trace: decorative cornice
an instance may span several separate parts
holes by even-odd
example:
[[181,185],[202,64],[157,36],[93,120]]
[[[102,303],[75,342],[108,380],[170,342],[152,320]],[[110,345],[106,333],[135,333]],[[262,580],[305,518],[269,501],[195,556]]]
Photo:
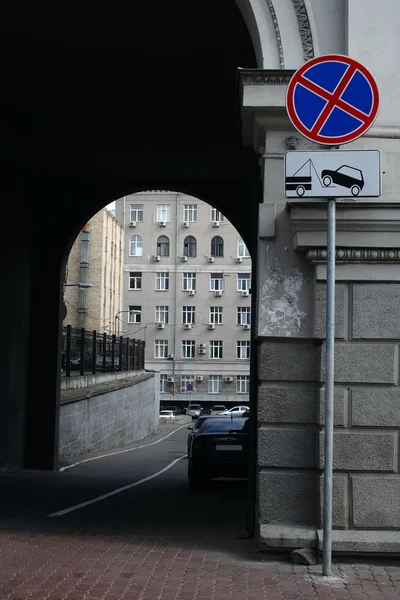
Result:
[[276,38],[279,56],[280,68],[283,69],[285,68],[284,59],[283,46],[281,38],[279,24],[276,15],[272,0],[267,0],[268,7],[270,12],[274,27],[275,31]]
[[295,71],[287,71],[282,74],[279,70],[266,72],[263,72],[259,70],[255,70],[254,72],[247,71],[241,75],[241,81],[242,85],[288,85],[292,76]]
[[309,20],[307,11],[304,0],[292,0],[298,23],[300,36],[302,43],[304,60],[307,61],[315,57],[311,28]]
[[[336,263],[400,263],[400,248],[396,249],[360,248],[336,248]],[[327,252],[326,248],[309,249],[305,255],[306,260],[312,263],[326,263],[327,259]]]

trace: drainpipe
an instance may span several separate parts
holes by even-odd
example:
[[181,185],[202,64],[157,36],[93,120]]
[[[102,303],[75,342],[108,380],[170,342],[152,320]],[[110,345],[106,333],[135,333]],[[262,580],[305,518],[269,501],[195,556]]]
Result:
[[[83,283],[89,283],[89,254],[90,232],[90,226],[87,224],[81,233],[80,271],[80,281]],[[86,328],[87,306],[87,295],[88,289],[84,288],[79,288],[79,306],[80,328]]]
[[175,396],[176,392],[175,374],[176,370],[176,355],[177,347],[176,349],[177,330],[178,316],[177,297],[178,275],[178,267],[177,263],[178,257],[179,231],[179,208],[178,204],[179,202],[179,193],[176,194],[175,217],[175,271],[174,294],[174,301],[175,311],[173,329],[173,352],[174,356],[173,361],[173,376],[174,380],[173,387],[173,396]]

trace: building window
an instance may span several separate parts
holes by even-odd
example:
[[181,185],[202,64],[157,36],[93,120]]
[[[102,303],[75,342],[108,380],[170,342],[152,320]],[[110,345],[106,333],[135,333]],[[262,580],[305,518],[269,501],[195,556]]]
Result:
[[223,257],[224,255],[224,245],[223,238],[220,236],[214,236],[211,241],[211,256],[216,257]]
[[185,324],[189,324],[194,325],[195,323],[195,306],[183,306],[182,309],[182,323]]
[[196,290],[196,273],[186,272],[184,273],[183,274],[183,290],[185,291]]
[[237,310],[237,324],[240,325],[246,325],[246,324],[250,325],[250,307],[238,307]]
[[157,214],[156,218],[157,222],[170,222],[170,205],[166,204],[162,204],[164,205],[157,205]]
[[236,381],[236,392],[239,394],[249,394],[250,375],[238,375]]
[[166,340],[155,340],[154,345],[154,357],[160,359],[162,359],[167,358],[168,354],[168,341]]
[[168,393],[168,389],[167,374],[160,374],[160,393]]
[[251,277],[250,273],[240,273],[238,274],[237,285],[237,291],[246,291],[250,290],[250,285]]
[[224,220],[224,216],[219,210],[215,208],[211,208],[211,222],[223,222]]
[[221,394],[222,392],[222,375],[211,375],[209,376],[208,385],[208,392],[211,394]]
[[222,325],[223,323],[223,308],[221,307],[212,306],[210,307],[209,320],[210,324],[218,325]]
[[169,272],[156,272],[156,291],[165,291],[169,290]]
[[238,341],[237,344],[237,358],[240,359],[249,359],[250,357],[250,342],[248,341]]
[[143,222],[143,211],[144,205],[142,204],[131,204],[130,207],[130,221],[139,222]]
[[140,272],[130,272],[129,275],[129,289],[132,290],[141,290],[142,288],[142,273]]
[[183,221],[190,222],[197,222],[197,205],[195,204],[185,204],[184,206],[183,217]]
[[166,236],[160,236],[157,241],[157,243],[156,254],[160,256],[167,257],[170,255],[170,247],[169,238]]
[[210,278],[210,290],[213,291],[222,291],[224,288],[223,273],[211,273]]
[[247,247],[242,239],[239,239],[237,245],[237,253],[238,257],[245,258],[250,258],[250,255],[248,250]]
[[193,375],[187,375],[187,374],[181,376],[181,385],[180,389],[181,393],[194,392],[195,390],[195,376]]
[[129,306],[128,321],[130,323],[141,323],[142,321],[142,307],[140,306]]
[[183,340],[182,342],[181,351],[181,355],[182,359],[194,359],[195,357],[195,341],[193,340]]
[[156,306],[155,311],[155,322],[157,323],[161,323],[168,324],[169,320],[169,307],[167,306]]
[[133,235],[130,240],[130,256],[136,256],[138,257],[143,255],[143,241],[141,236],[137,235]]
[[193,236],[187,236],[184,240],[184,246],[183,253],[184,251],[184,256],[191,257],[196,257],[197,251],[197,242],[195,237]]
[[211,340],[210,343],[210,359],[222,359],[223,357],[223,343],[224,342],[220,341]]

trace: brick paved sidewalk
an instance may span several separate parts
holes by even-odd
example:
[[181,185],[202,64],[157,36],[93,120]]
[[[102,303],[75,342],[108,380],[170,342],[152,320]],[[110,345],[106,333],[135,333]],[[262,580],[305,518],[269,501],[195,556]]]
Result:
[[96,533],[22,532],[4,530],[0,535],[0,599],[26,600],[30,599],[51,600],[296,600],[300,599],[339,600],[400,600],[400,566],[377,566],[358,564],[338,564],[334,566],[334,576],[328,579],[321,578],[321,567],[305,567],[282,562],[260,562],[214,546],[206,549],[206,543],[197,544],[192,540],[174,539],[169,536],[156,538],[152,535],[107,535]]

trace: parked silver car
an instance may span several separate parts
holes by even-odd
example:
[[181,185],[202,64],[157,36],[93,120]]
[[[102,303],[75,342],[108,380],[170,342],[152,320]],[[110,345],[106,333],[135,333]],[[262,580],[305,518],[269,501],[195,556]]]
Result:
[[226,410],[226,406],[221,404],[217,404],[213,406],[210,411],[210,415],[217,415],[221,413]]
[[193,418],[198,418],[202,413],[202,408],[200,404],[190,404],[187,409],[186,413],[187,415],[192,417]]

